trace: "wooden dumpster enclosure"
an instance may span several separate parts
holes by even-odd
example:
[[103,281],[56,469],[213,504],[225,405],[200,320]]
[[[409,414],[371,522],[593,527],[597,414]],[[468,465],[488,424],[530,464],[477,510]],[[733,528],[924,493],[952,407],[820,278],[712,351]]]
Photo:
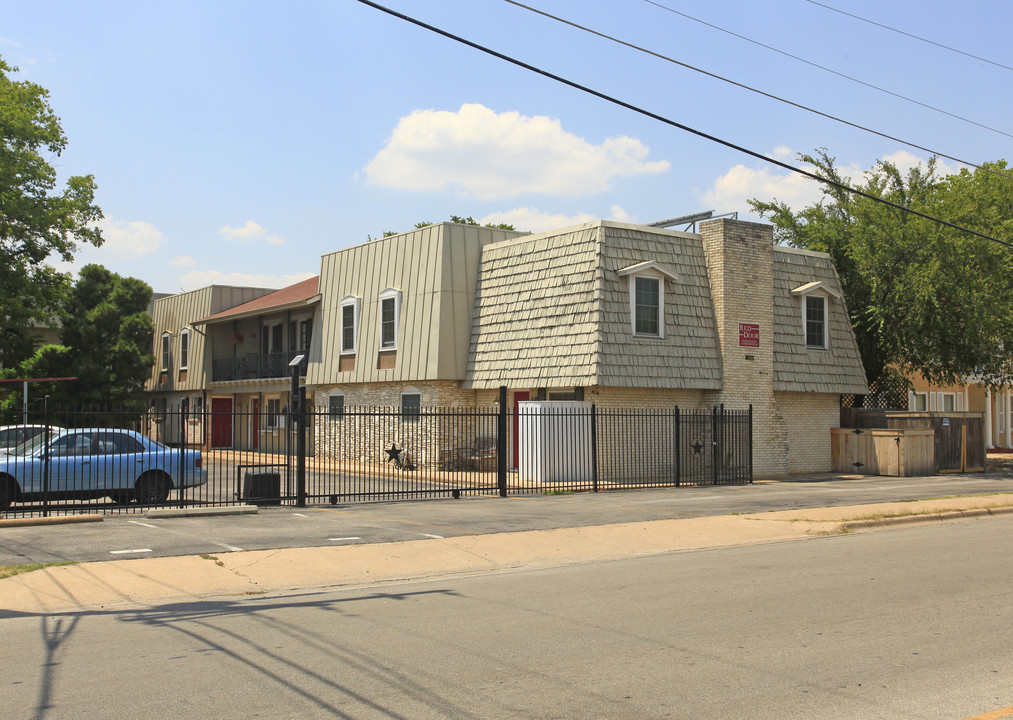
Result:
[[[832,430],[832,460],[834,471],[904,476],[944,473],[985,471],[985,451],[983,431],[983,414],[979,412],[917,412],[872,410],[851,408],[841,410],[841,429]],[[926,448],[926,440],[915,433],[927,433],[932,443]],[[891,452],[888,441],[896,445]],[[928,458],[928,465],[922,455]]]

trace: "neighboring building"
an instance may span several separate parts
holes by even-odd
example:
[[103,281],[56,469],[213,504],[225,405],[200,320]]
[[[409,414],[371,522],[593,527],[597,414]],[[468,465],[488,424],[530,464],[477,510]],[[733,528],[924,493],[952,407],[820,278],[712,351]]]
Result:
[[[162,295],[153,300],[151,310],[154,330],[153,353],[155,360],[151,375],[146,385],[154,412],[148,434],[158,440],[171,443],[203,444],[205,431],[202,411],[207,404],[209,349],[206,344],[204,331],[194,326],[197,320],[269,293],[271,289],[225,286],[210,286],[196,290],[172,295]],[[182,416],[187,419],[181,423],[174,421]]]
[[[335,423],[344,422],[343,407],[357,405],[399,406],[404,413],[421,406],[491,406],[501,385],[508,386],[511,407],[526,399],[587,399],[604,406],[707,407],[720,402],[736,408],[754,405],[754,468],[757,475],[830,469],[830,428],[839,426],[839,394],[868,392],[836,271],[826,254],[773,247],[771,226],[728,220],[703,223],[700,235],[605,221],[534,235],[443,223],[326,255],[321,264],[320,353],[311,353],[306,382],[314,388],[316,409],[329,409]],[[510,452],[516,463],[517,445],[511,432]]]
[[195,320],[193,327],[205,333],[207,369],[204,380],[210,400],[210,446],[273,452],[287,451],[286,419],[291,405],[291,362],[300,355],[299,375],[303,380],[313,344],[321,297],[318,291],[319,277],[314,277]]
[[1013,448],[1013,390],[1009,387],[993,391],[972,377],[962,384],[943,386],[930,383],[916,372],[911,375],[912,388],[908,395],[908,411],[945,413],[958,412],[982,412],[984,419],[984,436],[986,449],[999,448]]

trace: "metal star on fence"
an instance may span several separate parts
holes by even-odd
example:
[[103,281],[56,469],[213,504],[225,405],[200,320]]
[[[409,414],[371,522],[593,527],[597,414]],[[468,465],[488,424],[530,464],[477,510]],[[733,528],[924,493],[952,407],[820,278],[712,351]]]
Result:
[[399,459],[400,453],[401,451],[397,449],[396,444],[392,442],[392,446],[389,450],[385,450],[386,454],[389,456],[387,462],[395,461],[396,463]]
[[702,454],[702,450],[704,445],[698,441],[691,446],[694,450],[694,454],[698,455]]

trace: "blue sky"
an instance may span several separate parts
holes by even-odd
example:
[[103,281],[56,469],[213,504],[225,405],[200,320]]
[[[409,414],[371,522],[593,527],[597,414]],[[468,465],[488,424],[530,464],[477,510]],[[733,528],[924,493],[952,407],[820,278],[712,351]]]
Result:
[[[170,2],[0,0],[0,56],[21,69],[14,77],[47,87],[70,143],[56,163],[62,175],[95,174],[107,243],[80,251],[76,263],[96,262],[149,283],[156,292],[177,292],[216,283],[282,287],[319,272],[319,255],[455,214],[539,231],[600,218],[644,223],[709,209],[751,218],[746,198],[776,198],[799,207],[820,197],[817,186],[780,168],[582,93],[349,0]],[[976,164],[1013,155],[1013,72],[843,15],[806,0],[583,0],[529,0],[529,5],[757,89]],[[795,154],[825,146],[852,177],[886,157],[906,166],[927,158],[927,153],[799,110],[556,22],[501,0],[390,0],[381,4],[563,77],[762,154],[794,163]],[[824,0],[832,7],[1013,67],[1007,36],[1013,15],[1009,0],[919,1]],[[737,34],[966,119],[961,120],[813,67],[729,34]]]

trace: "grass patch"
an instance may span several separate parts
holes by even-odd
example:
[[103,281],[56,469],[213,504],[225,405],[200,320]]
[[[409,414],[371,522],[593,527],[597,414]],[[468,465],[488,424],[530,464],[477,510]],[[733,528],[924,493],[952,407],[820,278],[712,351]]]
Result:
[[200,554],[199,557],[206,560],[214,561],[217,566],[224,567],[224,563],[216,556],[208,554]]
[[0,579],[8,578],[13,576],[47,568],[52,567],[76,565],[76,561],[62,561],[58,562],[6,565],[0,565]]

